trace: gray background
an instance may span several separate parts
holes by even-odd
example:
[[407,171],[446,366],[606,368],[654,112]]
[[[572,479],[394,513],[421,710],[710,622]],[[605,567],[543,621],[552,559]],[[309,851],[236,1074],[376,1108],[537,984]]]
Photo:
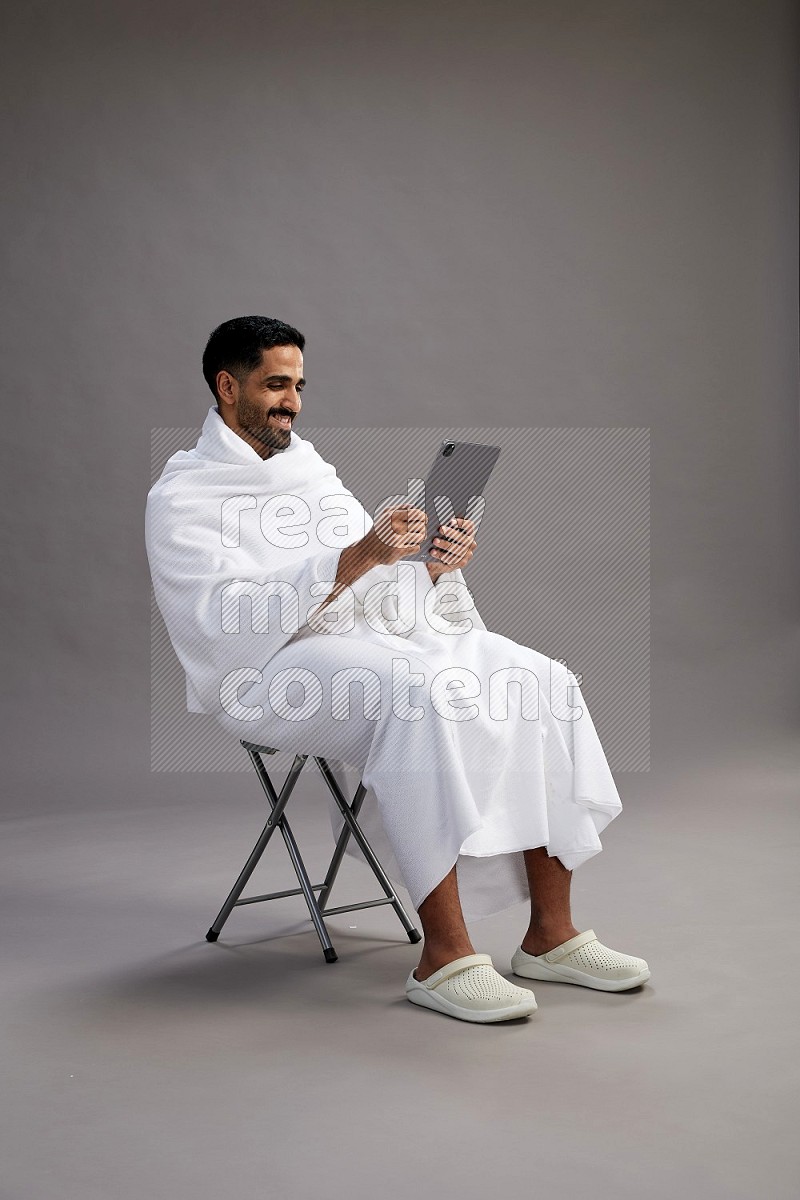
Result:
[[[233,1182],[308,1197],[326,1186],[353,1196],[406,1195],[411,1184],[478,1196],[489,1183],[566,1187],[571,1196],[790,1196],[796,1192],[794,1140],[785,1136],[795,1085],[785,1069],[796,1024],[785,950],[794,937],[798,697],[797,123],[796,6],[784,0],[394,3],[30,3],[6,13],[2,50],[5,248],[4,367],[4,786],[6,971],[9,1196],[212,1196]],[[327,968],[295,902],[238,912],[214,948],[202,938],[259,829],[262,808],[248,775],[150,772],[150,586],[142,536],[152,428],[199,427],[212,400],[199,371],[203,343],[216,323],[250,312],[291,320],[307,335],[305,423],[312,427],[649,428],[651,451],[651,771],[617,775],[626,811],[604,837],[604,852],[575,874],[575,924],[652,963],[643,994],[615,997],[561,985],[537,985],[536,1027],[488,1031],[414,1010],[401,984],[417,957],[387,914],[334,923],[341,962]],[[503,972],[526,923],[520,912],[484,922],[473,934]],[[306,1135],[305,1116],[315,1122],[319,1159],[292,1166],[286,1153]],[[297,812],[324,857],[314,788],[308,783]],[[349,1120],[340,1127],[332,1095],[339,1088]],[[354,863],[344,888],[370,886]]]

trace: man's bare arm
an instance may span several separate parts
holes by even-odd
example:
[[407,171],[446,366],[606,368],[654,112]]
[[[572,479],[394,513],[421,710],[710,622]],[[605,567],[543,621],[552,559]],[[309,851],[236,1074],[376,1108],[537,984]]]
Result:
[[333,591],[329,594],[320,606],[318,612],[339,595],[345,587],[349,586],[378,563],[370,556],[369,547],[365,546],[363,539],[343,549],[340,553],[334,587]]
[[373,526],[361,540],[341,550],[333,589],[315,612],[320,612],[347,587],[376,565],[393,563],[417,550],[425,538],[428,522],[428,516],[421,510],[409,505],[403,505],[383,510]]

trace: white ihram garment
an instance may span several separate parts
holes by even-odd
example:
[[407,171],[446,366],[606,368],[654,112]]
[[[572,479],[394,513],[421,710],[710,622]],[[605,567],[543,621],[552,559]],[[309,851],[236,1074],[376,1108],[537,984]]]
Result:
[[[233,735],[284,750],[325,756],[350,797],[362,776],[367,792],[359,820],[393,882],[405,885],[415,909],[456,863],[465,918],[484,918],[528,898],[522,849],[543,845],[570,870],[602,850],[599,834],[623,807],[576,677],[561,663],[485,628],[460,571],[447,572],[433,584],[423,562],[374,567],[319,614],[316,609],[332,589],[341,548],[358,540],[373,525],[371,517],[309,442],[292,431],[289,447],[264,460],[225,424],[212,405],[195,449],[174,453],[147,497],[146,543],[156,599],[187,679],[187,706],[211,714]],[[334,837],[343,823],[330,797],[329,810]],[[519,685],[495,674],[516,667]],[[362,859],[351,838],[347,852]]]

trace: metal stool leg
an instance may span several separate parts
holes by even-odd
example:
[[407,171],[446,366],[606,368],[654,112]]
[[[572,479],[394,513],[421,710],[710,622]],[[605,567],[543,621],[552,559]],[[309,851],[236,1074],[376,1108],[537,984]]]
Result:
[[[399,898],[357,821],[357,817],[367,790],[361,782],[350,805],[345,799],[326,760],[321,757],[314,757],[345,821],[337,841],[323,884],[312,884],[284,810],[297,780],[309,756],[297,754],[278,795],[260,757],[262,753],[277,753],[272,748],[242,740],[241,744],[246,750],[270,805],[270,815],[260,836],[226,901],[206,935],[208,941],[216,941],[233,907],[303,893],[313,923],[321,943],[326,962],[335,962],[338,957],[330,939],[323,915],[324,910],[330,915],[391,903],[412,942],[420,942],[421,936],[408,917]],[[354,837],[384,892],[384,898],[330,908],[327,904],[350,836]],[[301,887],[242,899],[241,894],[276,828],[280,830]]]
[[276,828],[280,828],[307,904],[327,962],[337,961],[337,957],[319,908],[298,847],[284,814],[284,810],[296,782],[308,756],[302,755],[296,756],[279,794],[277,795],[258,752],[248,749],[248,753],[271,807],[270,816],[251,854],[218,915],[206,935],[207,941],[216,941],[223,926],[234,906],[241,903],[252,903],[267,897],[255,897],[241,902],[239,898]]
[[[351,829],[345,821],[336,843],[334,851],[320,894],[319,901],[320,908],[323,912],[330,897],[330,893],[345,853],[346,847],[351,835]],[[360,782],[351,807],[353,812],[357,816],[367,790]]]
[[[318,935],[326,962],[335,962],[338,957],[332,943],[298,847],[284,812],[289,794],[308,756],[297,756],[290,772],[291,780],[287,793],[285,782],[279,797],[276,793],[259,753],[248,749],[248,754],[255,767],[264,791],[273,807],[272,816],[273,823],[279,827],[299,881],[301,890],[307,904],[312,922]],[[298,766],[297,758],[303,758]]]
[[324,905],[329,897],[330,888],[341,860],[347,840],[346,835],[352,834],[356,841],[403,925],[411,942],[415,943],[421,940],[421,935],[408,916],[396,892],[356,819],[357,814],[360,809],[366,790],[361,782],[353,802],[353,811],[344,796],[325,758],[315,756],[315,760],[341,812],[345,822],[345,827],[340,835],[332,861],[333,875],[330,880],[326,879],[322,899]]
[[280,823],[281,831],[308,906],[311,918],[321,943],[325,960],[329,962],[336,961],[338,957],[332,943],[320,908],[297,845],[285,816]]

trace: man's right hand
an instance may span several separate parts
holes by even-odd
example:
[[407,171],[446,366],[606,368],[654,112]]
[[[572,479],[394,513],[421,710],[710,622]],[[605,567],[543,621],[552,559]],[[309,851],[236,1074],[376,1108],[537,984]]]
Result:
[[343,549],[340,554],[334,588],[316,611],[321,612],[341,591],[376,565],[393,563],[417,550],[426,538],[428,519],[426,512],[408,504],[388,507],[380,512],[374,524],[363,538]]
[[379,513],[373,525],[362,541],[367,558],[375,564],[392,564],[416,552],[425,540],[429,519],[424,511],[409,504],[403,504],[388,507]]

